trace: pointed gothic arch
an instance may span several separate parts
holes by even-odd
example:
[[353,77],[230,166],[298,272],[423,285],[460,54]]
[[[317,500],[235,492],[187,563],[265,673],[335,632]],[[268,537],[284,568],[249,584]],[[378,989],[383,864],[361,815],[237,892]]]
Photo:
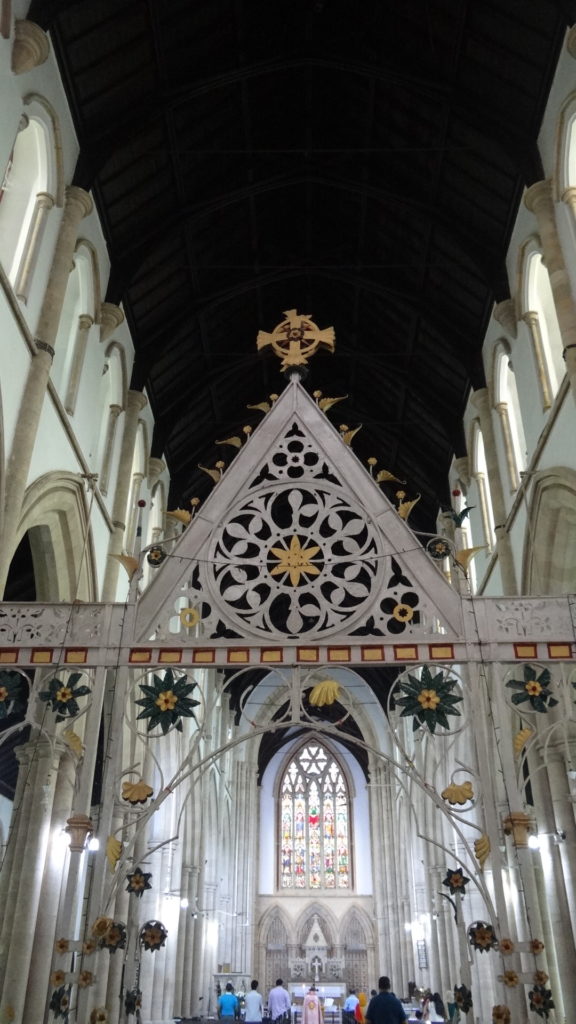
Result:
[[92,534],[90,528],[84,482],[74,474],[54,471],[39,478],[26,490],[16,541],[18,545],[25,532],[29,534],[35,571],[38,599],[56,601],[95,600],[97,591]]
[[576,471],[566,467],[554,467],[539,475],[535,481],[528,512],[528,526],[523,557],[523,593],[568,594],[576,592]]
[[346,771],[339,758],[325,738],[311,733],[293,747],[277,780],[277,805],[279,841],[278,890],[285,891],[329,890],[333,891],[348,890],[353,887],[351,790]]

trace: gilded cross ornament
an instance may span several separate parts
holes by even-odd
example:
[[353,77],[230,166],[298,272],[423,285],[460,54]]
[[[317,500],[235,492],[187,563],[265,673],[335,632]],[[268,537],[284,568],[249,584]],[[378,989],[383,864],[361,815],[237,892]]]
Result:
[[277,356],[282,359],[281,369],[286,370],[306,366],[310,357],[315,354],[319,347],[323,346],[333,352],[335,344],[335,333],[333,327],[321,329],[312,321],[309,314],[299,314],[295,308],[284,312],[285,319],[275,327],[271,333],[260,330],[257,336],[257,347],[258,351],[265,347],[270,345]]

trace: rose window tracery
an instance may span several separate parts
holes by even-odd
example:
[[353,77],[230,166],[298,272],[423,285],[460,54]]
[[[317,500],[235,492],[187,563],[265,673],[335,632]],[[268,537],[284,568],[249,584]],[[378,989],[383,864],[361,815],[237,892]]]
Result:
[[216,602],[225,604],[228,615],[237,625],[258,634],[282,633],[287,636],[325,634],[354,624],[371,601],[384,571],[380,534],[363,509],[328,485],[314,490],[296,486],[276,487],[245,498],[232,512],[214,537],[211,547],[211,584]]

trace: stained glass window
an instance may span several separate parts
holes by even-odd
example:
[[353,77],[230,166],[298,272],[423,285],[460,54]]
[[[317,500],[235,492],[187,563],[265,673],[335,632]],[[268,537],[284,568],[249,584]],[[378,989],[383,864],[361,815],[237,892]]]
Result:
[[280,887],[302,889],[345,889],[350,887],[349,816],[347,785],[337,761],[319,743],[310,743],[303,747],[288,766],[282,782],[280,794],[280,828],[281,834]]

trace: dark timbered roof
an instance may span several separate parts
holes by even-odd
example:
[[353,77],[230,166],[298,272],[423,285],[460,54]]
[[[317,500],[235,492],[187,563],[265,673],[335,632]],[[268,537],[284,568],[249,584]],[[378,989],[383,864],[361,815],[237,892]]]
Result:
[[292,307],[336,328],[336,354],[316,357],[308,381],[327,395],[347,394],[334,419],[363,427],[354,444],[360,457],[374,456],[423,496],[412,522],[430,527],[439,504],[447,502],[446,474],[453,451],[462,454],[461,419],[469,388],[484,383],[479,350],[492,304],[510,294],[504,258],[522,189],[543,176],[536,141],[557,58],[576,6],[573,0],[402,0],[170,0],[34,0],[28,16],[51,32],[81,145],[74,182],[93,191],[106,233],[112,268],[107,300],[124,303],[137,351],[132,386],[147,388],[156,419],[154,455],[166,454],[173,482],[173,505],[211,488],[197,463],[212,464],[223,452],[212,443],[259,417],[245,408],[283,386],[275,358],[254,348],[258,328],[272,329]]

